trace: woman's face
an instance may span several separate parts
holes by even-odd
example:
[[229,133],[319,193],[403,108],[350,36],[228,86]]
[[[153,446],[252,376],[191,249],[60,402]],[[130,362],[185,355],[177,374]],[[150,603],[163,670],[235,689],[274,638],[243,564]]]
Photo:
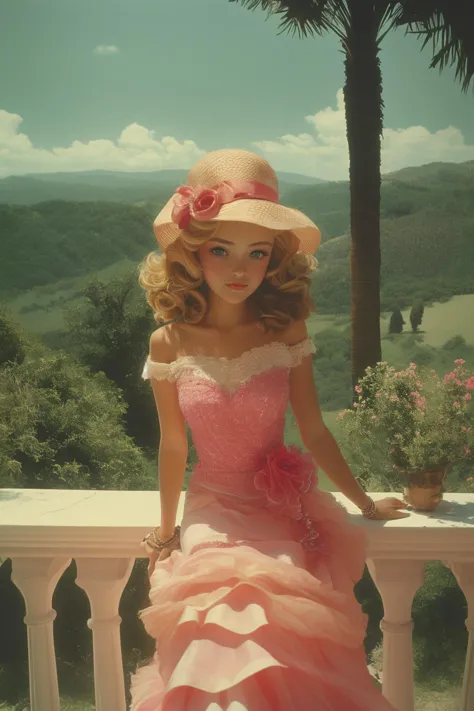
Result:
[[257,290],[264,278],[267,270],[275,238],[275,234],[265,228],[250,224],[235,222],[220,223],[214,237],[208,240],[199,250],[199,256],[205,280],[213,292],[226,301],[235,304],[241,303]]

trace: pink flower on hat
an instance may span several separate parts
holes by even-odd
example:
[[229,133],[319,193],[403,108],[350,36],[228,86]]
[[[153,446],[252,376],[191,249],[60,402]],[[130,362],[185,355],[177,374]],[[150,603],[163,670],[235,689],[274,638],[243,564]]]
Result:
[[204,221],[209,220],[217,216],[222,204],[222,198],[216,190],[205,188],[192,188],[188,186],[181,186],[176,189],[174,200],[174,206],[172,212],[172,218],[173,222],[177,223],[181,230],[187,227],[192,217],[200,221]]
[[195,198],[192,207],[192,211],[197,219],[204,220],[214,217],[219,211],[221,203],[220,197],[216,191],[211,189],[203,189]]
[[221,208],[222,204],[232,201],[236,196],[233,187],[227,182],[223,182],[215,189],[197,186],[193,188],[189,186],[181,186],[177,188],[173,199],[174,205],[172,212],[172,220],[177,224],[180,229],[186,228],[189,224],[191,217],[199,221],[205,221],[210,220],[217,216]]

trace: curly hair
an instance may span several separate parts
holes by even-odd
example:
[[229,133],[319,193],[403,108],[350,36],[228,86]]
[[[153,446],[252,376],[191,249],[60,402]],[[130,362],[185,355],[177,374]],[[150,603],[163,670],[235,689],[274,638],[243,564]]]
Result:
[[[215,235],[218,223],[192,221],[186,230],[182,230],[179,237],[164,253],[152,252],[141,263],[139,273],[139,283],[146,293],[148,303],[152,309],[157,323],[180,319],[191,324],[198,324],[207,312],[207,299],[209,288],[203,277],[200,265],[198,251],[202,245]],[[318,264],[315,257],[298,252],[298,239],[290,232],[284,232],[276,235],[265,278],[256,291],[249,297],[249,301],[265,331],[279,331],[284,329],[293,321],[307,318],[315,307],[309,295],[311,274]]]

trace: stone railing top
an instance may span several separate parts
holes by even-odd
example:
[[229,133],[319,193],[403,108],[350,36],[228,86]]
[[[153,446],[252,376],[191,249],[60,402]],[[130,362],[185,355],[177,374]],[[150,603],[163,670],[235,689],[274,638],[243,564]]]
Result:
[[[156,491],[29,489],[0,489],[0,557],[57,555],[66,554],[72,557],[143,557],[139,544],[144,534],[160,522],[160,493]],[[339,493],[334,493],[335,499],[345,507],[355,525],[363,526],[367,535],[368,557],[410,558],[415,559],[474,559],[474,494],[445,494],[444,500],[436,511],[429,514],[410,511],[406,518],[389,521],[368,521],[362,517],[354,505]],[[185,495],[184,491],[179,501],[178,522],[182,517]],[[373,493],[375,499],[394,494]]]

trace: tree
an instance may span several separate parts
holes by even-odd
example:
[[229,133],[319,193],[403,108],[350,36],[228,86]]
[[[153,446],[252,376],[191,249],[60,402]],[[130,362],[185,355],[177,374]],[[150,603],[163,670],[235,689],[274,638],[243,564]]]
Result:
[[383,116],[382,81],[379,53],[383,39],[392,29],[403,27],[423,39],[423,46],[430,42],[434,45],[431,66],[441,69],[449,65],[455,65],[457,77],[466,92],[474,73],[474,36],[469,5],[463,0],[230,0],[253,10],[259,8],[282,19],[279,28],[304,36],[334,32],[340,40],[345,60],[345,81],[344,92],[349,155],[351,246],[351,364],[353,384],[363,375],[367,366],[372,366],[381,360],[380,316],[380,196],[381,176],[380,165]]
[[124,433],[122,421],[124,406],[118,389],[102,374],[91,374],[87,368],[74,362],[71,357],[62,352],[54,353],[37,344],[21,363],[11,363],[0,366],[0,485],[26,488],[131,489],[154,488],[155,483],[147,473],[147,462],[142,453]]
[[93,281],[84,289],[85,305],[69,312],[67,318],[69,350],[94,372],[102,372],[121,389],[126,406],[125,413],[125,426],[127,432],[139,446],[156,449],[158,438],[156,409],[149,384],[142,380],[141,373],[147,354],[150,334],[156,327],[152,314],[138,285],[136,274],[132,273],[107,282]]
[[405,322],[402,315],[401,310],[398,308],[393,311],[390,321],[389,328],[389,334],[397,334],[402,333]]
[[24,338],[19,327],[13,320],[11,316],[4,310],[0,307],[0,366],[10,363],[22,363],[25,357],[25,347]]
[[410,314],[410,321],[413,333],[417,333],[420,325],[421,325],[424,313],[424,306],[422,302],[418,302],[413,305]]

